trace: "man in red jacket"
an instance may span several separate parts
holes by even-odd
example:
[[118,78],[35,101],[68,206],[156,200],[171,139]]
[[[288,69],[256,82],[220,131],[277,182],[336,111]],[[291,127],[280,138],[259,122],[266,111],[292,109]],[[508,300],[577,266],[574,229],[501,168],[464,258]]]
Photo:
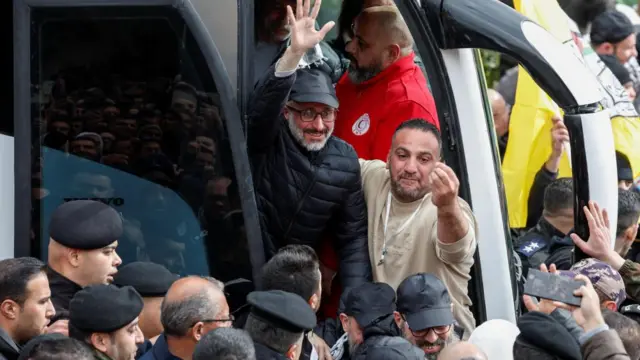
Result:
[[409,30],[396,6],[377,6],[364,9],[356,19],[353,26],[354,36],[345,49],[350,53],[351,63],[347,73],[341,78],[336,87],[337,95],[342,106],[336,122],[334,134],[351,144],[356,150],[359,157],[368,160],[377,159],[386,160],[390,148],[393,132],[402,122],[414,118],[423,118],[439,127],[435,104],[422,71],[414,62],[413,41]]

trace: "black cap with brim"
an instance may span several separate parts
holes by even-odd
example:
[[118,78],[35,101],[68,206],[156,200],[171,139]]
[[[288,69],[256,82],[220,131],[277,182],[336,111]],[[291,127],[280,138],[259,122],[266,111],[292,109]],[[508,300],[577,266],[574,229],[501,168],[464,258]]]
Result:
[[303,68],[296,71],[296,79],[290,93],[289,99],[299,103],[320,103],[335,108],[339,108],[339,103],[331,79],[328,74],[317,68]]
[[316,325],[317,320],[316,315],[307,302],[301,297],[295,294],[278,290],[272,290],[268,291],[254,291],[247,296],[247,302],[252,306],[251,315],[275,328],[281,329],[295,333],[301,333],[313,329]]
[[455,321],[450,307],[432,308],[409,314],[404,314],[410,329],[414,331],[418,331],[440,326],[447,326],[453,324]]
[[333,108],[339,108],[339,103],[337,98],[332,95],[328,94],[316,93],[295,93],[297,94],[292,93],[290,96],[290,100],[300,103],[318,103],[326,105]]
[[395,303],[396,295],[394,289],[389,285],[385,283],[364,283],[350,289],[349,293],[344,302],[344,313],[355,318],[359,326],[363,328],[371,325],[378,320],[393,314],[395,310]]

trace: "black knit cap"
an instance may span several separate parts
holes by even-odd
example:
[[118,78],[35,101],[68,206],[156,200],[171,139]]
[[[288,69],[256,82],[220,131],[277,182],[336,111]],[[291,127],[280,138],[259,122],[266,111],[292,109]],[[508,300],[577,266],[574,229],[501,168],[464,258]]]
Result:
[[122,328],[131,323],[135,318],[139,316],[143,308],[143,300],[133,287],[127,286],[120,288],[114,285],[92,285],[84,288],[76,293],[70,302],[69,306],[70,318],[69,325],[85,332],[92,333],[110,333]]
[[597,45],[605,43],[610,43],[615,44],[624,40],[629,36],[635,33],[635,29],[629,18],[623,13],[616,10],[610,10],[601,14],[595,18],[591,25],[590,39],[593,44]]
[[159,264],[148,262],[133,262],[119,268],[117,273],[114,277],[113,284],[120,287],[129,286],[133,287],[142,297],[164,297],[173,283],[180,277],[170,272],[167,268]]
[[49,234],[52,239],[65,246],[74,249],[91,250],[103,248],[118,240],[122,236],[123,230],[123,222],[119,213],[109,206],[99,201],[87,200],[77,200],[67,202],[59,206],[53,213],[49,227]]

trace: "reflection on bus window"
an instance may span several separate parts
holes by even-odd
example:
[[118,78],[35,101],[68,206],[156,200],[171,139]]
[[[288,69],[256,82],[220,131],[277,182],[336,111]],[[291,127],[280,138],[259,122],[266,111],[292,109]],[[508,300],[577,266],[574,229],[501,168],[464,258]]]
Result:
[[102,8],[66,10],[63,18],[53,10],[37,10],[33,41],[38,53],[34,60],[33,84],[54,83],[49,94],[39,94],[38,112],[32,122],[34,145],[33,172],[33,236],[43,258],[47,256],[48,224],[52,211],[63,202],[78,199],[94,199],[110,205],[120,212],[124,221],[124,236],[119,242],[118,252],[124,262],[149,261],[160,263],[176,273],[211,275],[223,281],[240,277],[251,279],[251,265],[230,149],[216,88],[200,51],[184,23],[169,9],[157,9],[163,16],[130,15],[130,9],[110,8],[107,17]]

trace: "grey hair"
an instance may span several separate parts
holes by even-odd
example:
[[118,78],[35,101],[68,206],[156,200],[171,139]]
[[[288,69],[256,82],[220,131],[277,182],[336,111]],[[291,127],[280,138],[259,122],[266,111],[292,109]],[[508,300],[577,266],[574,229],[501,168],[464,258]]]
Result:
[[202,278],[207,280],[213,284],[215,288],[221,292],[224,292],[225,284],[221,281],[210,276],[202,276]]
[[192,327],[198,322],[208,318],[213,314],[218,314],[221,309],[221,305],[212,300],[210,294],[212,290],[209,288],[205,288],[198,293],[187,298],[177,301],[168,301],[165,296],[161,306],[161,322],[167,335],[180,337],[186,335],[191,327]]
[[245,324],[245,329],[256,343],[267,345],[274,350],[282,354],[284,354],[288,352],[291,346],[301,341],[304,333],[297,333],[277,328],[263,321],[251,314],[250,313]]
[[195,348],[193,355],[193,360],[207,360],[211,359],[224,360],[256,360],[254,345],[252,339],[246,331],[240,329],[228,328],[219,328],[207,333],[198,343]]

